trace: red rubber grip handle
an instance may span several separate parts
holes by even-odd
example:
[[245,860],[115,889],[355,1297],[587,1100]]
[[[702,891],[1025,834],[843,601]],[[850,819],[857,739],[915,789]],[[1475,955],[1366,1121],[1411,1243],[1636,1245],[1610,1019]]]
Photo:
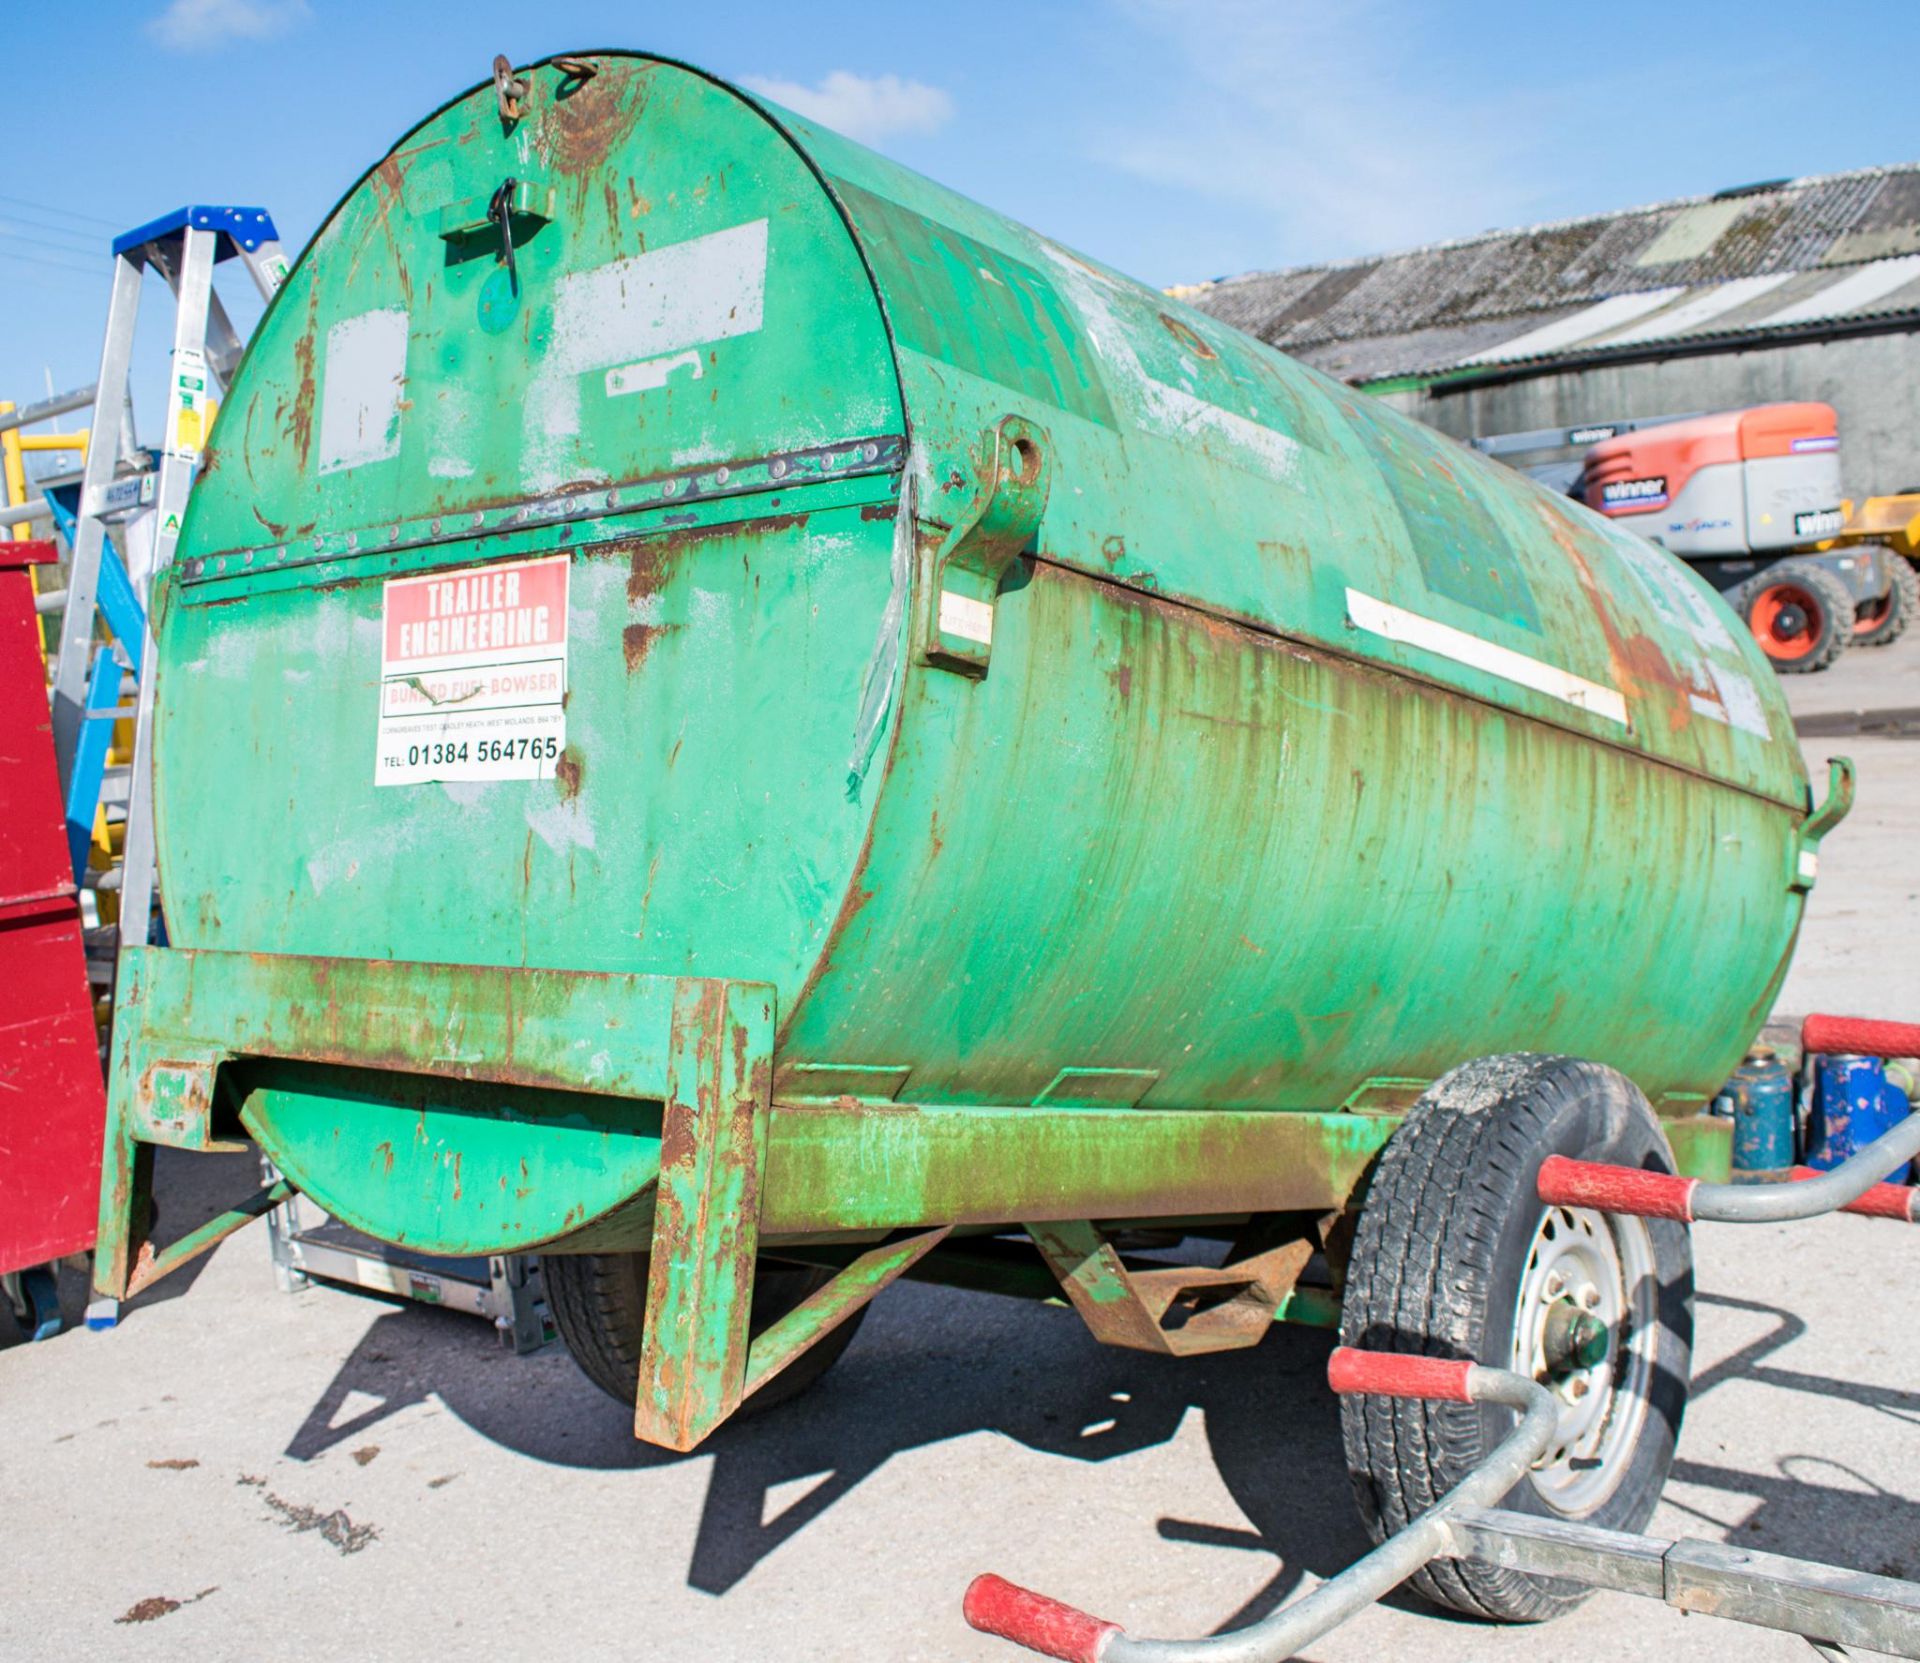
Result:
[[1339,1395],[1361,1394],[1427,1400],[1471,1402],[1468,1383],[1474,1365],[1468,1361],[1364,1350],[1342,1346],[1331,1353],[1327,1372],[1330,1388]]
[[989,1572],[973,1579],[963,1599],[963,1614],[970,1627],[1011,1641],[1041,1655],[1071,1663],[1098,1663],[1108,1635],[1121,1632],[1119,1625],[1095,1617],[1076,1608],[1021,1587]]
[[[1885,1218],[1908,1223],[1916,1222],[1912,1206],[1920,1192],[1909,1186],[1881,1182],[1838,1210],[1864,1216]],[[1795,1181],[1804,1181],[1824,1176],[1824,1172],[1805,1167],[1794,1167],[1791,1175]]]
[[1804,1050],[1811,1053],[1898,1056],[1920,1056],[1920,1024],[1816,1014],[1804,1018],[1801,1037]]
[[1545,1204],[1584,1207],[1600,1211],[1688,1222],[1692,1219],[1692,1197],[1698,1181],[1677,1175],[1573,1159],[1555,1154],[1542,1162],[1537,1179],[1538,1198]]

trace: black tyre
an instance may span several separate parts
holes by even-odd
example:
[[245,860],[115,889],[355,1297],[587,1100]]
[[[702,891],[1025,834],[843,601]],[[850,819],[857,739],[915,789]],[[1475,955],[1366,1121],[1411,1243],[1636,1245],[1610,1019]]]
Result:
[[1803,559],[1780,560],[1736,589],[1728,599],[1746,623],[1779,674],[1811,673],[1831,666],[1853,639],[1854,602],[1843,584],[1823,567]]
[[1881,646],[1891,643],[1906,632],[1920,608],[1920,574],[1904,557],[1887,550],[1886,557],[1890,572],[1889,591],[1877,601],[1862,604],[1855,612],[1853,646]]
[[[1565,1406],[1554,1448],[1501,1506],[1633,1532],[1650,1518],[1670,1466],[1688,1390],[1692,1322],[1690,1236],[1680,1224],[1542,1206],[1535,1193],[1539,1165],[1551,1153],[1668,1172],[1672,1159],[1656,1118],[1638,1088],[1614,1070],[1570,1058],[1525,1054],[1480,1059],[1453,1071],[1430,1088],[1386,1147],[1369,1187],[1349,1266],[1340,1337],[1345,1345],[1469,1360],[1526,1373],[1551,1385]],[[1515,1421],[1511,1410],[1351,1396],[1342,1400],[1343,1441],[1361,1512],[1375,1539],[1383,1539],[1436,1502],[1488,1456]],[[1425,1597],[1465,1614],[1504,1621],[1542,1621],[1584,1598],[1579,1587],[1472,1562],[1441,1559],[1411,1579]],[[1602,1325],[1568,1323],[1582,1310]]]
[[[647,1294],[648,1256],[645,1252],[597,1255],[552,1255],[539,1261],[548,1307],[560,1337],[584,1374],[610,1396],[630,1407],[636,1403],[642,1329]],[[764,1411],[797,1397],[822,1376],[847,1349],[867,1312],[862,1306],[748,1399],[735,1414],[742,1416]],[[832,1278],[832,1270],[763,1262],[756,1273],[750,1329],[757,1336]]]

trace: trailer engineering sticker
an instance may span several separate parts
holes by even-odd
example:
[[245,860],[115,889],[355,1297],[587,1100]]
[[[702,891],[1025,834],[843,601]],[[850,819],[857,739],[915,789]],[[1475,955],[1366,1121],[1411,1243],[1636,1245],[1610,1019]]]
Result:
[[434,782],[553,778],[564,746],[570,557],[560,556],[389,579],[384,586],[380,699],[376,751],[376,787]]

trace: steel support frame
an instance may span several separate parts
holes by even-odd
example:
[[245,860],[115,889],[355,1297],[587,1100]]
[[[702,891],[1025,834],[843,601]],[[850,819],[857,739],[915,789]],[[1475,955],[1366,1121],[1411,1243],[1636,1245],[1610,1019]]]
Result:
[[741,983],[683,983],[675,991],[647,1292],[634,1427],[637,1438],[677,1450],[691,1449],[738,1407],[746,1390],[752,1300],[771,1097],[774,1010],[770,989]]
[[1613,1531],[1494,1508],[1462,1508],[1445,1521],[1454,1554],[1480,1562],[1659,1600],[1681,1611],[1707,1614],[1792,1633],[1827,1645],[1857,1646],[1906,1658],[1920,1657],[1920,1586],[1908,1581],[1699,1539],[1673,1540]]
[[1105,1344],[1175,1357],[1253,1347],[1274,1326],[1314,1252],[1323,1244],[1324,1231],[1310,1234],[1255,1218],[1231,1248],[1222,1266],[1131,1266],[1102,1229],[1091,1220],[1033,1221],[1025,1227],[1073,1306],[1096,1339]]
[[[1028,1228],[1102,1338],[1174,1352],[1253,1343],[1288,1307],[1313,1231],[1255,1215],[1322,1215],[1347,1203],[1399,1119],[1387,1115],[923,1105],[854,1101],[773,1102],[774,993],[767,985],[726,980],[329,959],[136,946],[125,949],[114,1039],[95,1282],[103,1298],[123,1299],[269,1209],[288,1192],[280,1179],[176,1246],[155,1254],[146,1238],[153,1147],[233,1149],[230,1065],[265,1059],[601,1096],[661,1106],[653,1203],[630,1209],[631,1235],[596,1239],[594,1252],[646,1247],[651,1259],[635,1425],[640,1437],[681,1450],[695,1446],[760,1386],[889,1283],[935,1253],[955,1228]],[[751,1333],[752,1286],[762,1245],[838,1240],[851,1254],[832,1281],[764,1335]],[[1241,1230],[1225,1267],[1154,1267],[1117,1258],[1103,1233],[1120,1221],[1154,1219]],[[1135,1309],[1131,1341],[1105,1320],[1114,1313],[1074,1266],[1104,1264]],[[510,1247],[483,1234],[462,1252],[541,1251],[542,1237]],[[1166,1311],[1188,1293],[1212,1305],[1168,1329]],[[456,1056],[445,1047],[450,1025],[462,1034]]]

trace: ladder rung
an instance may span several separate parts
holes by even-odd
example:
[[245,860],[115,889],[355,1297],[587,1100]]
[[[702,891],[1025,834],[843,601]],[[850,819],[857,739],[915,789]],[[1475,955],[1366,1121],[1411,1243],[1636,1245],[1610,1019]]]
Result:
[[91,384],[85,387],[53,396],[0,415],[0,432],[12,430],[91,406],[96,402],[97,385]]

